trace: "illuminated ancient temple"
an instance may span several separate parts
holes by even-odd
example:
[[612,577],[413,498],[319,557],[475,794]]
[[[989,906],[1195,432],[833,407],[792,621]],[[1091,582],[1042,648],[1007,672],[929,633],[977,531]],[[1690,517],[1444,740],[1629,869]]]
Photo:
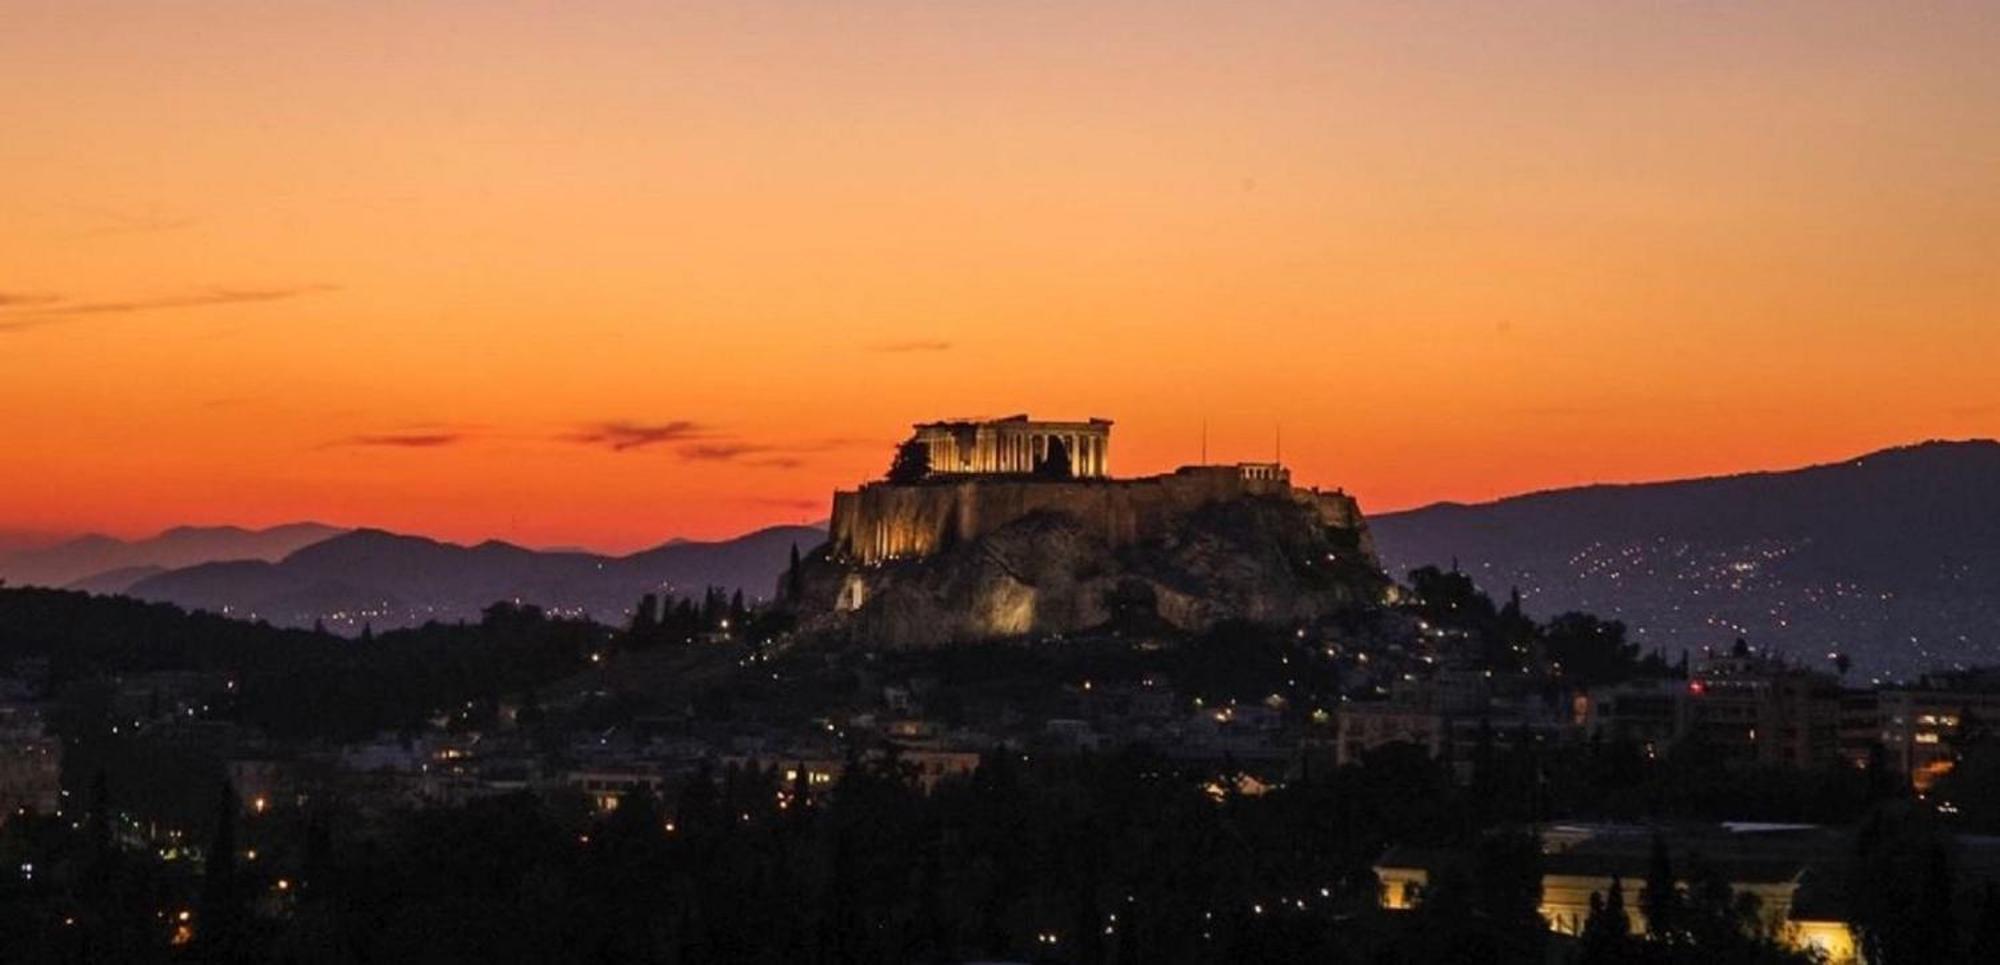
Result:
[[1108,476],[1108,438],[1111,420],[1094,418],[1081,422],[1032,421],[1025,414],[990,420],[954,420],[916,424],[914,440],[927,446],[930,472],[934,475],[1030,474],[1046,456],[1052,440],[1059,440],[1069,456],[1073,478],[1103,478]]

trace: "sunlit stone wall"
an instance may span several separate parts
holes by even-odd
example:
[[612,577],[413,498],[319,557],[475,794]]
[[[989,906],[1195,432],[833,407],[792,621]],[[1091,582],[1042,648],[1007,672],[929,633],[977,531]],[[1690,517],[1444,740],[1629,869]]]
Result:
[[829,538],[835,556],[850,562],[868,564],[929,556],[960,542],[974,540],[1023,517],[1040,512],[1060,512],[1081,521],[1113,547],[1127,545],[1166,531],[1180,518],[1206,504],[1252,496],[1280,496],[1311,506],[1325,525],[1353,528],[1361,522],[1357,504],[1343,492],[1292,488],[1287,473],[1233,466],[1186,467],[1171,474],[1125,480],[1087,479],[1068,481],[987,478],[902,485],[882,482],[835,494]]

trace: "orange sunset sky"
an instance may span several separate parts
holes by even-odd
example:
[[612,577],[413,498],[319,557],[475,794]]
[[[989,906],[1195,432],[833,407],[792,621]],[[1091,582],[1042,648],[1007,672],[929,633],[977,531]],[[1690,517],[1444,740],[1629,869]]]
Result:
[[620,549],[824,517],[829,489],[880,473],[912,420],[967,414],[1113,417],[1113,471],[1136,475],[1196,460],[1204,419],[1216,459],[1268,458],[1277,426],[1299,481],[1354,491],[1371,511],[1562,485],[1790,466],[1928,438],[2000,435],[2000,7],[1989,3],[1689,2],[1414,3],[969,0],[730,2],[0,2],[0,530],[142,534],[178,523],[268,524],[307,518],[441,536]]

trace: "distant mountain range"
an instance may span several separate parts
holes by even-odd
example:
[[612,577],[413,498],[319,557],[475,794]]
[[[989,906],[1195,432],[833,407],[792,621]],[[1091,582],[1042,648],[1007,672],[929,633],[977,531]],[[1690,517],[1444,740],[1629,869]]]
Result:
[[59,543],[0,554],[0,578],[12,583],[87,589],[97,592],[120,592],[138,580],[161,571],[224,559],[275,560],[304,547],[344,533],[345,529],[305,521],[258,530],[229,526],[172,528],[148,539],[129,541],[101,535],[85,535]]
[[1478,505],[1444,504],[1371,518],[1370,525],[1385,564],[1399,579],[1419,565],[1458,566],[1497,598],[1518,586],[1530,611],[1544,616],[1578,608],[1625,621],[1642,644],[1669,652],[1730,644],[1738,635],[1806,661],[1821,661],[1829,651],[1847,652],[1863,673],[1905,675],[1956,663],[2000,662],[2000,441],[1929,442],[1803,469],[1661,483],[1593,486],[1531,494]]
[[[1497,598],[1518,586],[1530,611],[1543,616],[1578,608],[1625,621],[1642,644],[1669,653],[1729,644],[1737,635],[1815,663],[1834,651],[1848,653],[1861,673],[1905,675],[1953,663],[2000,663],[2000,441],[1931,442],[1803,469],[1646,484],[1592,486],[1531,494],[1477,505],[1443,504],[1369,519],[1383,565],[1398,579],[1418,565],[1459,566]],[[780,526],[717,542],[676,541],[626,556],[530,549],[499,542],[465,546],[380,531],[302,523],[263,530],[183,527],[137,542],[94,536],[0,554],[0,579],[123,594],[283,625],[324,624],[340,632],[470,618],[496,599],[518,600],[616,623],[645,592],[696,594],[712,584],[756,598],[770,595],[794,545],[805,553],[824,540],[824,527]]]
[[303,547],[277,560],[225,560],[145,575],[124,589],[131,596],[247,619],[262,619],[281,626],[307,626],[317,621],[337,632],[355,632],[367,625],[379,630],[437,621],[476,619],[483,608],[502,599],[534,604],[556,613],[621,623],[643,593],[698,594],[711,585],[755,599],[771,595],[794,547],[806,553],[825,539],[823,529],[782,525],[720,542],[677,541],[626,556],[540,551],[496,541],[467,546],[370,529],[347,532]]
[[0,554],[0,578],[12,584],[60,587],[102,594],[121,594],[285,626],[309,626],[318,621],[335,632],[359,632],[365,625],[384,630],[434,620],[476,619],[483,608],[499,600],[518,600],[558,612],[618,623],[643,593],[699,594],[711,585],[755,599],[771,595],[795,545],[806,553],[824,540],[824,527],[780,526],[713,543],[675,539],[658,547],[621,557],[578,550],[536,550],[496,541],[467,546],[370,529],[349,530],[312,522],[255,530],[230,527],[179,527],[148,539],[129,541],[96,535]]

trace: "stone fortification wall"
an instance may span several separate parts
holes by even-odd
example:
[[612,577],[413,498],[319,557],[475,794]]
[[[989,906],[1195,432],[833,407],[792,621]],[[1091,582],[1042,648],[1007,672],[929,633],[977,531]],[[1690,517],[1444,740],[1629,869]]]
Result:
[[877,483],[835,494],[829,536],[833,558],[862,565],[931,556],[1036,513],[1053,512],[1070,516],[1112,547],[1126,546],[1169,531],[1177,520],[1207,504],[1251,497],[1282,497],[1307,505],[1326,525],[1358,529],[1362,519],[1355,501],[1344,493],[1292,488],[1285,480],[1247,478],[1234,467],[1186,467],[1172,474],[1124,480],[1097,479],[1057,481],[999,477],[906,484]]

